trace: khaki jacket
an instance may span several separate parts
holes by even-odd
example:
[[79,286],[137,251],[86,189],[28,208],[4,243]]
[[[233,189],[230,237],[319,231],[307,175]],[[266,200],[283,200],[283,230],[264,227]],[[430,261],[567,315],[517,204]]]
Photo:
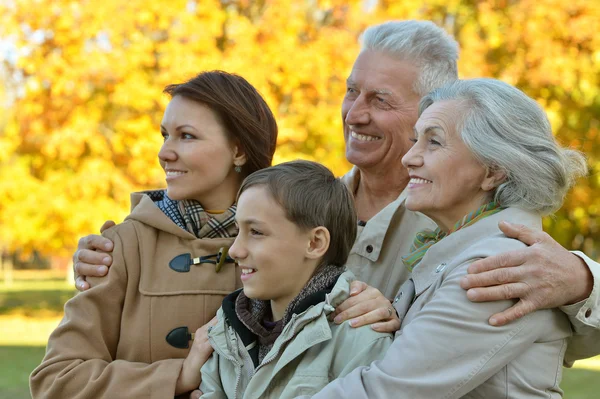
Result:
[[[100,398],[116,399],[121,398],[173,398],[177,379],[183,362],[189,351],[185,327],[191,333],[211,319],[215,314],[225,296],[242,285],[234,263],[225,263],[220,272],[216,273],[214,264],[206,263],[191,266],[190,272],[177,272],[168,265],[177,255],[190,253],[193,258],[218,253],[220,248],[231,246],[233,239],[198,239],[172,222],[145,194],[132,194],[133,211],[124,222],[106,231],[103,235],[114,241],[113,264],[107,277],[90,279],[92,288],[77,295],[66,303],[64,319],[50,337],[43,363],[33,371],[30,381],[33,398],[81,399]],[[171,331],[179,327],[180,336],[171,336],[170,341],[183,347],[175,347],[165,339]]]
[[525,247],[521,242],[504,236],[497,226],[499,221],[505,220],[541,229],[541,219],[537,215],[513,208],[509,208],[479,221],[450,235],[431,247],[422,260],[414,269],[412,278],[402,286],[395,307],[403,323],[383,361],[373,363],[370,368],[361,368],[331,384],[318,394],[317,398],[488,398],[558,398],[563,396],[558,384],[561,378],[563,358],[571,331],[568,316],[556,309],[537,311],[500,328],[488,325],[490,315],[511,306],[513,301],[471,303],[458,283],[474,260]]
[[335,378],[344,376],[358,366],[368,365],[372,361],[382,358],[392,342],[392,335],[376,332],[367,326],[354,329],[346,322],[338,326],[328,321],[327,316],[338,305],[349,296],[350,283],[354,278],[351,272],[344,272],[325,301],[310,307],[306,311],[294,315],[275,342],[273,347],[256,369],[247,348],[223,315],[223,309],[219,310],[219,323],[209,332],[209,339],[215,351],[212,357],[201,370],[202,378],[201,390],[204,394],[201,398],[290,398],[300,395],[313,395]]

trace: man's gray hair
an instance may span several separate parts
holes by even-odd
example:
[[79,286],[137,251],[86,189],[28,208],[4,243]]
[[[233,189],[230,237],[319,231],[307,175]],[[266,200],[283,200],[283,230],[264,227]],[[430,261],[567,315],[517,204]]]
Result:
[[459,47],[457,42],[441,28],[429,21],[405,20],[407,21],[391,21],[378,25],[372,26],[366,29],[361,38],[362,50],[370,50],[382,52],[394,58],[404,61],[414,62],[419,69],[419,76],[413,87],[416,94],[423,96],[432,90],[458,78],[457,69],[457,62],[459,54]]
[[515,87],[495,79],[481,78],[477,79],[455,81],[437,89],[422,98],[419,108],[419,115],[435,102],[454,100],[459,101],[462,115],[456,128],[465,144],[480,162],[489,170],[498,170],[503,172],[507,178],[496,188],[494,199],[503,207],[515,207],[536,211],[542,214],[549,214],[561,207],[564,197],[577,178],[588,173],[585,158],[580,152],[559,146],[552,133],[551,126],[544,110],[532,99]]

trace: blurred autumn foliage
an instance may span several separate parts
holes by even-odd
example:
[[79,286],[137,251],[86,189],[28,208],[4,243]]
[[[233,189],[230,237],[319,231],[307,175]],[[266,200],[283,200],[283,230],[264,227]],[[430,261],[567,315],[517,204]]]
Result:
[[349,167],[344,158],[340,105],[345,89],[345,80],[359,49],[357,39],[366,26],[391,19],[426,19],[434,21],[456,37],[462,48],[459,69],[462,77],[492,76],[517,85],[545,106],[560,141],[587,153],[591,170],[590,177],[580,182],[560,212],[545,221],[545,229],[568,248],[582,249],[597,259],[600,245],[600,34],[600,1],[596,0],[445,0],[358,0],[101,0],[0,0],[0,102],[3,106],[0,123],[0,242],[7,249],[37,250],[47,254],[70,255],[79,236],[96,231],[106,219],[121,220],[128,212],[130,191],[164,186],[164,179],[155,156],[161,143],[159,124],[168,99],[160,93],[165,85],[182,81],[203,70],[220,69],[241,74],[261,91],[276,114],[281,130],[275,162],[302,157],[318,160],[342,175]]

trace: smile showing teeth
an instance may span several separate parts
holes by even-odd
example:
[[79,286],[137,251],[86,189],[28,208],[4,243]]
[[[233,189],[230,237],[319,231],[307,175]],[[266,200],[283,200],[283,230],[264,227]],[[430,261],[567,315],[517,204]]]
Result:
[[257,271],[255,270],[257,269],[246,268],[242,268],[241,270],[242,274],[246,275],[247,274],[251,274]]
[[409,184],[427,184],[432,183],[431,181],[419,178],[411,178]]
[[184,174],[188,172],[181,171],[169,170],[170,171],[166,171],[166,176],[170,177],[171,176],[179,176]]
[[380,140],[380,138],[378,137],[366,135],[359,134],[353,131],[351,131],[351,137],[360,141],[371,141]]

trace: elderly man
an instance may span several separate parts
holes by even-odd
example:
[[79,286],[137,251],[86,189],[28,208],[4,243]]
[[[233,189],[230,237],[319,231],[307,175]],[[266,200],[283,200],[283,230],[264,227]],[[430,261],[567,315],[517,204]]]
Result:
[[[358,294],[339,309],[335,322],[351,319],[351,325],[357,326],[383,319],[386,309],[369,302],[375,300],[380,291],[387,297],[393,297],[402,283],[410,277],[399,256],[407,253],[416,233],[433,225],[429,218],[404,208],[405,189],[409,181],[409,175],[400,160],[410,148],[420,98],[434,88],[457,78],[458,45],[450,36],[430,22],[418,21],[390,22],[367,29],[363,38],[363,46],[347,81],[347,91],[342,107],[347,158],[355,167],[342,178],[354,195],[359,219],[359,232],[347,265],[361,280],[375,288],[367,288],[358,282],[352,291]],[[576,328],[599,335],[600,327],[600,265],[580,253],[569,253],[546,234],[510,224],[501,224],[500,228],[507,235],[530,245],[527,249],[490,258],[474,263],[461,283],[469,298],[475,302],[515,298],[519,300],[513,307],[499,314],[491,315],[490,324],[503,325],[536,309],[562,306]],[[112,243],[102,237],[93,235],[82,238],[74,258],[78,290],[88,289],[84,275],[99,276],[106,274],[111,263],[110,255],[95,250],[111,251]],[[569,360],[592,355],[598,352],[587,346],[593,341],[586,335],[568,347],[575,351]],[[374,328],[382,330],[398,328],[398,321],[392,318],[386,322],[377,323]]]

